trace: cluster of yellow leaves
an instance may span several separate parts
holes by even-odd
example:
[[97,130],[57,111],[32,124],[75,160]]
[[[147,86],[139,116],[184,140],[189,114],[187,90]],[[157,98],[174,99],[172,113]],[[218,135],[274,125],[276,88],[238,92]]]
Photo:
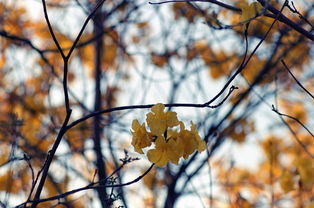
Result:
[[[309,155],[305,152],[303,147],[301,147],[299,143],[295,141],[292,144],[285,146],[282,144],[280,150],[281,154],[285,154],[285,158],[289,160],[289,165],[285,166],[282,175],[280,179],[280,184],[285,193],[292,192],[290,191],[298,190],[304,192],[303,194],[308,193],[306,192],[312,193],[314,190],[314,163],[313,159],[309,157]],[[306,147],[309,152],[314,152],[313,138],[311,135],[298,133],[300,134],[297,134],[299,141]]]
[[173,51],[165,51],[165,52],[157,54],[158,53],[152,52],[151,55],[151,62],[155,65],[161,68],[165,66],[169,61],[171,57],[176,56],[178,56],[177,52]]
[[55,178],[51,176],[50,176],[47,178],[45,187],[46,187],[47,192],[47,196],[54,196],[64,192],[68,189],[67,188],[69,181],[70,178],[66,175],[65,177],[60,180],[53,179]]
[[[137,120],[133,120],[132,127],[132,144],[136,152],[144,154],[142,149],[150,146],[154,143],[154,148],[147,151],[147,158],[158,166],[163,166],[170,162],[177,164],[180,158],[182,157],[186,160],[196,149],[199,153],[205,150],[206,146],[205,142],[201,140],[196,125],[191,122],[191,130],[186,130],[183,122],[178,120],[176,112],[164,112],[165,106],[162,104],[155,104],[151,109],[152,112],[149,112],[146,116],[146,122],[151,131],[147,131],[145,123],[141,124]],[[176,131],[169,128],[180,126],[180,131]]]
[[[248,29],[248,36],[253,37],[259,38],[263,38],[266,33],[274,20],[272,18],[259,16],[251,20]],[[278,23],[275,23],[274,28],[273,26],[274,29],[270,31],[268,35],[265,40],[267,42],[265,43],[270,43],[272,40],[274,35],[278,28]],[[241,26],[234,27],[234,31],[238,33],[238,34],[242,36],[244,35],[243,30],[243,24],[239,25]],[[233,16],[231,22],[233,24],[237,24],[241,23],[241,17],[237,16]]]
[[211,49],[208,48],[204,51],[202,51],[201,56],[205,63],[209,68],[209,70],[210,74],[213,79],[217,79],[227,75],[230,73],[230,69],[234,60],[234,57],[231,55],[229,55],[223,51],[219,51],[215,52],[211,51],[212,53],[211,57],[209,54]]
[[234,206],[235,204],[234,208],[240,207],[243,208],[254,208],[255,206],[254,204],[250,202],[246,199],[242,197],[240,193],[238,193],[235,202]]

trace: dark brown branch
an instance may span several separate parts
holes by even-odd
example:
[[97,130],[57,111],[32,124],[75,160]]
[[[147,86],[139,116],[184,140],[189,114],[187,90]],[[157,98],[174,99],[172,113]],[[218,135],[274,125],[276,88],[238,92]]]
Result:
[[69,59],[73,51],[76,47],[88,23],[95,14],[96,12],[102,5],[105,1],[106,0],[103,0],[99,2],[90,14],[86,19],[82,27],[73,44],[70,49],[69,53],[67,54],[66,58]]
[[66,116],[63,123],[61,128],[54,143],[52,148],[49,152],[46,160],[43,167],[43,171],[34,197],[34,203],[32,203],[31,207],[34,208],[36,207],[38,203],[37,202],[40,198],[41,193],[43,189],[46,178],[47,178],[49,169],[55,154],[58,148],[63,136],[66,132],[68,129],[66,128],[71,116],[72,111],[70,108],[68,93],[67,77],[68,73],[68,61],[72,53],[88,22],[92,17],[97,10],[102,4],[105,0],[103,0],[98,4],[87,18],[87,19],[84,23],[84,24],[70,50],[70,51],[66,57],[63,52],[63,51],[60,46],[57,39],[54,34],[52,27],[50,23],[47,11],[46,4],[45,0],[42,0],[45,18],[49,28],[49,31],[63,59],[64,63],[63,87],[64,91],[65,102],[66,112]]
[[[90,44],[96,41],[105,34],[107,34],[107,30],[109,30],[109,31],[115,28],[117,26],[113,26],[106,28],[103,32],[98,34],[83,42],[77,43],[75,47],[76,48],[80,48]],[[123,6],[123,2],[120,3],[122,4],[119,4],[114,8],[112,10],[105,14],[105,18],[108,18],[116,11],[122,6]],[[58,49],[45,49],[47,50],[42,50],[42,53],[58,52]],[[65,47],[61,49],[63,50],[69,50],[73,47],[72,46],[70,47]],[[132,11],[138,9],[138,6],[136,6]],[[125,22],[124,21],[124,20],[120,20],[119,23]],[[95,24],[96,27],[100,27],[100,25]],[[130,10],[129,13],[125,16],[128,16],[131,12]],[[123,49],[123,48],[121,45],[120,47]],[[108,35],[111,35],[109,32]]]
[[[270,60],[264,67],[263,71],[262,69],[261,71],[255,80],[250,86],[241,96],[237,102],[233,105],[233,107],[217,125],[215,128],[217,128],[222,124],[224,120],[228,118],[236,107],[240,104],[241,100],[243,100],[251,91],[254,87],[256,85],[261,81],[263,76],[270,68]],[[279,17],[279,15],[277,15],[276,19],[273,21],[270,27],[258,44],[255,47],[253,51],[250,56],[246,62],[246,65],[250,59],[250,58],[258,49],[262,43],[266,38],[270,31],[273,26],[278,19]],[[281,13],[284,8],[285,6],[285,4],[284,4],[281,9]],[[275,51],[278,49],[276,46]],[[275,54],[274,51],[273,54]]]
[[215,4],[224,8],[238,12],[241,12],[241,9],[237,7],[215,0],[168,0],[168,1],[152,2],[150,0],[149,4],[163,4],[167,3],[182,2],[207,2]]
[[42,0],[42,2],[44,13],[45,19],[49,29],[49,31],[53,39],[53,40],[59,51],[59,52],[63,59],[65,58],[65,55],[55,35],[49,19],[48,14],[47,8],[45,0]]
[[286,69],[296,82],[310,97],[312,97],[313,100],[314,98],[313,94],[306,89],[298,80],[293,74],[289,68],[284,61],[285,60],[281,60],[282,63]]
[[[93,142],[93,150],[95,154],[95,165],[97,168],[97,172],[98,178],[101,184],[106,183],[105,179],[107,178],[106,165],[104,155],[102,151],[102,137],[103,129],[101,126],[101,115],[97,115],[93,117],[93,134],[92,138]],[[94,45],[94,51],[95,55],[94,60],[94,68],[93,72],[94,84],[94,112],[101,110],[102,102],[102,70],[101,65],[102,61],[102,57],[105,49],[103,43],[104,36],[100,36],[96,41]],[[104,12],[98,10],[94,15],[94,17],[92,18],[94,26],[93,32],[94,36],[96,36],[103,33],[104,29],[103,30],[103,25],[105,21]],[[107,190],[103,190],[99,188],[96,189],[98,195],[100,204],[102,208],[110,207],[111,202],[109,201]],[[97,2],[102,2],[101,0],[97,0]]]
[[314,41],[314,34],[310,33],[312,32],[307,31],[301,27],[300,26],[300,25],[294,22],[288,18],[278,10],[270,5],[268,4],[266,0],[256,0],[269,11],[275,15],[279,16],[278,20],[284,23],[292,28],[306,37],[311,40]]
[[[118,111],[128,110],[135,109],[146,109],[150,108],[154,106],[154,104],[148,104],[146,105],[140,105],[122,106],[116,107],[98,111],[89,114],[69,124],[66,128],[68,130],[72,128],[82,122],[86,120],[95,116],[107,113]],[[235,89],[239,89],[236,87],[232,86],[229,91],[227,95],[219,104],[211,106],[210,104],[215,100],[213,99],[209,102],[203,104],[185,103],[181,103],[165,104],[165,107],[184,107],[203,108],[216,108],[221,106],[227,99],[232,93]],[[223,93],[219,93],[219,96],[214,96],[216,97],[214,98],[218,97],[217,98]]]
[[[292,7],[289,5],[288,4],[288,8],[289,8],[291,12],[298,14],[299,18],[306,22],[306,23],[312,27],[312,29],[314,29],[314,25],[303,15],[297,10],[293,2],[294,1],[291,1]],[[313,5],[312,6],[313,8]]]
[[[251,85],[241,96],[238,101],[234,104],[232,109],[230,109],[222,119],[218,123],[218,124],[209,129],[208,133],[205,136],[205,140],[208,140],[209,136],[213,133],[214,133],[217,128],[228,118],[244,98],[250,93],[254,86],[260,82],[262,78],[262,77],[270,68],[268,65],[267,67],[268,63],[264,68],[259,74],[255,80]],[[255,53],[262,43],[265,40],[271,29],[280,16],[278,14],[277,16],[264,36],[256,46],[252,53],[251,52],[250,56],[244,64],[245,55],[241,65],[246,65],[254,53]],[[217,138],[212,145],[208,155],[211,156],[217,148],[223,142],[222,138]],[[207,160],[207,157],[195,170],[192,174],[196,174],[202,167]],[[180,172],[182,175],[182,173],[186,167],[181,166]],[[247,34],[245,35],[246,39],[246,47],[248,47],[247,42]],[[286,4],[284,4],[281,9],[281,13]],[[189,164],[190,160],[188,163]]]
[[[44,50],[40,49],[33,44],[30,40],[26,38],[20,37],[16,35],[11,34],[4,30],[0,30],[0,36],[2,36],[6,38],[11,40],[20,42],[30,47],[35,51],[37,52],[40,57],[44,62],[44,63],[48,65],[51,71],[52,75],[56,77],[58,81],[63,82],[62,80],[55,71],[54,68],[49,61],[45,55],[46,52],[50,52],[50,50]],[[89,111],[90,111],[76,96],[73,91],[72,92],[69,88],[68,91],[69,93],[75,100],[84,110]],[[61,50],[68,50],[71,48],[64,48]],[[88,40],[92,42],[94,40]],[[58,49],[56,49],[56,52],[58,52]],[[89,44],[89,43],[90,42],[86,43]]]
[[[281,120],[286,126],[289,130],[293,136],[295,140],[301,147],[306,153],[310,158],[314,159],[314,155],[307,149],[306,145],[302,143],[302,142],[298,137],[294,131],[290,126],[282,117],[282,115],[278,114],[279,115]],[[277,112],[275,111],[274,111],[275,107],[273,106],[272,106],[274,112]]]
[[69,121],[71,115],[71,111],[66,117],[55,141],[52,148],[48,153],[47,158],[44,164],[43,169],[42,175],[40,179],[40,181],[36,190],[36,192],[34,198],[34,202],[31,207],[34,208],[36,207],[38,203],[36,203],[40,198],[41,192],[42,192],[45,181],[48,175],[48,171],[55,154],[60,143],[64,134],[66,133],[66,126]]
[[247,65],[253,56],[264,41],[273,27],[275,23],[278,19],[280,14],[284,8],[286,4],[286,2],[282,7],[280,12],[272,23],[263,37],[256,46],[247,59],[246,58],[248,47],[247,32],[249,24],[247,24],[247,26],[245,30],[246,49],[242,62],[236,71],[229,79],[221,90],[213,99],[214,100],[224,92],[225,90],[237,76],[239,74],[240,74]]
[[273,111],[279,115],[279,116],[283,116],[291,119],[295,121],[301,125],[314,139],[314,134],[298,119],[294,117],[280,112],[273,106],[272,107],[272,111]]
[[239,89],[239,88],[235,86],[231,86],[228,93],[222,101],[216,105],[209,107],[212,108],[218,108],[220,106],[227,100],[234,90]]
[[[281,13],[280,11],[268,4],[266,0],[259,0],[257,1],[275,16],[273,16],[270,14],[265,14],[265,16],[275,18],[279,15],[280,15],[278,19],[281,23],[282,22],[306,37],[311,40],[314,41],[314,34],[302,28],[299,24],[294,22]],[[148,2],[151,4],[161,4],[175,2],[207,2],[215,4],[227,9],[237,12],[241,12],[242,11],[240,8],[223,3],[219,1],[213,0],[168,0],[170,1],[152,2]]]
[[64,63],[63,80],[63,86],[64,96],[66,112],[67,114],[71,114],[71,110],[72,111],[70,107],[70,104],[68,92],[68,59],[64,59]]
[[[25,205],[30,202],[38,204],[41,203],[54,200],[58,200],[60,199],[79,192],[93,189],[104,188],[112,188],[128,186],[138,182],[139,181],[151,171],[155,164],[152,164],[145,172],[133,180],[126,183],[120,184],[115,184],[97,185],[101,182],[93,182],[84,187],[83,187],[66,192],[63,193],[55,196],[42,199],[35,200],[26,202],[15,207],[16,208],[18,208]],[[105,179],[108,180],[109,178]],[[109,175],[112,176],[112,175],[113,174]]]

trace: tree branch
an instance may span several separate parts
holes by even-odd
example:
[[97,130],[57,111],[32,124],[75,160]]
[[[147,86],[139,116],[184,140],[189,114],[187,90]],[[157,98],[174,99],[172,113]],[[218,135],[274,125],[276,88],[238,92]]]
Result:
[[281,60],[282,63],[286,69],[296,82],[313,100],[314,98],[313,94],[306,89],[298,80],[293,74],[284,61],[285,60]]

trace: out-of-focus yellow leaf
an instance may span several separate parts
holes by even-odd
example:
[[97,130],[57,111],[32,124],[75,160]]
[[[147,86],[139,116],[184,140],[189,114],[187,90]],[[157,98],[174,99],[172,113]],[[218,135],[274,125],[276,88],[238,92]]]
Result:
[[82,122],[69,130],[66,134],[67,138],[67,142],[68,142],[70,147],[72,151],[76,152],[78,151],[82,151],[84,147],[84,144],[87,139],[91,138],[92,134],[90,127],[90,123],[88,122]]
[[294,190],[295,183],[293,179],[293,175],[289,172],[288,171],[284,171],[280,179],[280,183],[281,187],[284,191],[286,193],[290,192],[290,191]]
[[5,191],[9,193],[18,194],[18,193],[23,191],[27,191],[29,187],[28,186],[31,179],[27,171],[17,171],[16,173],[12,171],[9,170],[4,173],[4,174],[0,176],[0,191]]
[[196,9],[195,9],[190,5],[184,2],[176,2],[175,4],[174,2],[172,9],[174,13],[175,19],[184,18],[189,22],[193,22],[194,21],[196,17],[200,15],[200,13],[198,13]]
[[168,59],[169,57],[165,55],[158,55],[154,53],[152,53],[151,58],[152,63],[157,66],[160,67],[164,67],[168,61]]
[[306,188],[312,188],[314,184],[314,167],[313,160],[312,160],[308,158],[301,158],[299,157],[294,160],[294,163],[298,170],[300,177],[301,180]]
[[260,3],[256,2],[249,4],[246,2],[241,2],[240,1],[239,6],[241,9],[242,10],[241,21],[247,21],[255,17],[261,12],[262,12],[263,8],[263,7]]
[[115,64],[115,62],[117,54],[117,49],[118,49],[116,44],[114,43],[105,43],[104,46],[104,50],[102,60],[102,68],[104,69],[108,69],[109,67],[114,68]]
[[283,144],[282,140],[274,136],[269,136],[269,137],[262,141],[261,144],[263,150],[269,162],[270,160],[272,164],[277,164],[279,159],[278,156],[279,158],[280,153],[282,153]]

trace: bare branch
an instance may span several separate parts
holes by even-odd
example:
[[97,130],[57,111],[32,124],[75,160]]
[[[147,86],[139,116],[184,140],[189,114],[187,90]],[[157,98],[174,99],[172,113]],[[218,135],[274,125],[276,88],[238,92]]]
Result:
[[170,0],[168,1],[152,2],[150,0],[149,4],[155,5],[168,3],[179,2],[207,2],[215,4],[224,8],[238,12],[241,12],[241,9],[237,7],[224,3],[220,1],[214,0]]
[[[20,208],[20,207],[25,205],[30,202],[38,204],[44,202],[56,200],[59,200],[68,196],[79,192],[93,189],[106,188],[124,187],[125,186],[131,185],[138,182],[151,171],[154,166],[154,164],[152,164],[145,172],[133,180],[126,183],[120,184],[115,184],[97,185],[101,182],[93,182],[89,184],[86,186],[63,193],[55,196],[42,199],[34,200],[29,201],[16,206],[15,208]],[[110,178],[108,177],[106,180],[107,180]]]
[[296,82],[313,100],[314,98],[313,94],[306,89],[298,80],[293,74],[284,61],[285,60],[281,60],[282,63],[286,69]]
[[[284,114],[279,113],[275,108],[276,107],[272,106],[272,110],[277,113],[280,117],[281,121],[285,124],[293,136],[295,140],[303,149],[307,154],[309,156],[313,159],[314,159],[314,155],[307,149],[306,145],[302,143],[303,142],[299,139],[297,135],[287,122],[281,117],[286,116],[290,118],[292,118],[294,117],[290,117]],[[300,124],[302,125],[301,121]],[[296,120],[298,119],[293,119]]]

